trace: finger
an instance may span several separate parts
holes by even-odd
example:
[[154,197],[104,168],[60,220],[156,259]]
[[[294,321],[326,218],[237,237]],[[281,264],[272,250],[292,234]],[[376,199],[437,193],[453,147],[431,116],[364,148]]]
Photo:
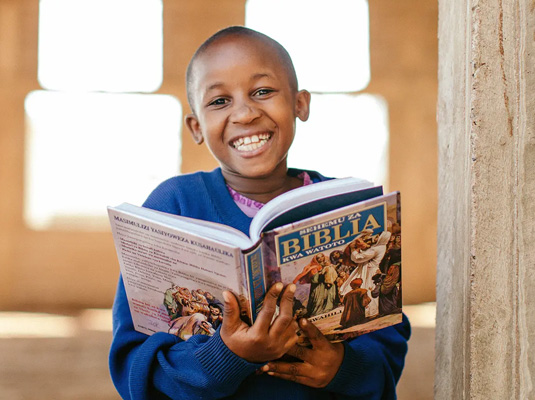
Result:
[[305,363],[298,362],[272,361],[274,362],[270,362],[262,367],[263,372],[273,373],[277,373],[285,375],[303,376],[307,375],[306,371],[307,369]]
[[313,356],[313,351],[315,351],[306,347],[297,344],[288,350],[287,354],[303,361],[311,363]]
[[295,321],[293,314],[293,310],[294,294],[297,287],[293,284],[289,284],[285,289],[281,297],[279,309],[279,314],[274,321],[270,328],[270,335],[280,335],[287,330],[289,325],[293,325],[293,332],[295,333],[299,327],[294,323]]
[[239,304],[235,296],[232,292],[228,291],[223,291],[224,307],[224,314],[222,325],[222,329],[234,331],[242,324],[240,317],[240,311]]
[[281,298],[280,305],[280,313],[283,314],[287,314],[293,316],[294,295],[296,290],[296,285],[294,284],[289,284],[285,289]]
[[278,377],[283,379],[292,381],[300,383],[306,379],[310,379],[312,374],[311,365],[299,362],[295,363],[282,362],[276,361],[278,362],[271,362],[266,365],[261,370],[269,375]]
[[261,332],[268,332],[270,326],[274,316],[276,309],[277,301],[283,287],[283,283],[278,282],[269,289],[265,296],[261,311],[259,313],[257,319],[253,325],[253,329],[257,329]]
[[313,348],[321,348],[331,344],[329,341],[313,323],[309,322],[306,318],[302,318],[299,322],[299,326],[301,327],[303,333],[308,337]]
[[286,330],[280,333],[274,330],[270,330],[269,334],[271,341],[278,341],[284,343],[284,353],[287,353],[291,348],[297,344],[299,337],[297,334],[298,329],[298,325],[295,320],[291,320],[291,323],[287,326]]

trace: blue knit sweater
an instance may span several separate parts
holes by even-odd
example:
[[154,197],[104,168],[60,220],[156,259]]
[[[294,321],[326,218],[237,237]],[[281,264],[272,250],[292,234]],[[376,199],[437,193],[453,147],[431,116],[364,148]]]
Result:
[[[117,389],[124,399],[218,399],[222,398],[245,399],[396,399],[395,387],[403,368],[411,328],[405,315],[401,324],[361,336],[344,343],[345,349],[344,359],[336,376],[325,389],[316,389],[255,372],[262,365],[249,362],[235,355],[223,342],[217,330],[214,336],[195,335],[185,342],[176,336],[161,332],[148,336],[134,330],[123,283],[120,277],[113,309],[113,340],[110,353],[110,372]],[[231,225],[247,234],[251,219],[244,214],[233,201],[228,191],[220,169],[207,173],[202,172],[171,178],[158,186],[143,206],[166,212]],[[314,182],[326,179],[316,172],[309,172]],[[302,171],[290,169],[289,174],[296,175]]]

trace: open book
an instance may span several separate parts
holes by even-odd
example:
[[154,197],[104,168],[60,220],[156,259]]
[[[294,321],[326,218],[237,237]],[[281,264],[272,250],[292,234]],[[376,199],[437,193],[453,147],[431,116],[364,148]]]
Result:
[[401,248],[400,197],[398,191],[384,196],[381,187],[373,187],[367,182],[352,178],[342,178],[306,186],[284,193],[266,204],[252,220],[249,236],[229,226],[164,213],[124,203],[116,207],[108,207],[111,227],[135,329],[146,334],[162,331],[187,339],[194,334],[213,334],[224,318],[222,296],[223,290],[231,290],[239,298],[244,321],[253,322],[261,308],[264,294],[271,285],[279,281],[296,284],[294,310],[297,316],[307,318],[332,340],[342,340],[401,322]]

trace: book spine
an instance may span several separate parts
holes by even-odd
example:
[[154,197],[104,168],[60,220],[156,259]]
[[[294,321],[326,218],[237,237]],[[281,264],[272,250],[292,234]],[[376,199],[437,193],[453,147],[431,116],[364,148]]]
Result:
[[245,260],[249,294],[251,309],[252,322],[256,321],[256,315],[260,312],[266,290],[264,276],[264,269],[262,253],[262,245],[260,245],[244,255]]

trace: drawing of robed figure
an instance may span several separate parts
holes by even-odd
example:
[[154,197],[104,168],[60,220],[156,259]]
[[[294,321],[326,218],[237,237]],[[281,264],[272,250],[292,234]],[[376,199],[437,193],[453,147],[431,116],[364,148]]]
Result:
[[366,315],[365,309],[370,303],[372,299],[368,295],[368,291],[361,287],[363,280],[360,278],[356,278],[350,282],[351,291],[346,294],[343,298],[344,309],[340,320],[340,324],[343,329],[347,328],[365,321]]
[[[389,231],[383,231],[379,236],[377,241],[374,245],[370,246],[365,243],[357,237],[356,241],[356,246],[352,249],[351,244],[347,247],[351,249],[351,259],[357,265],[346,281],[340,288],[340,294],[343,296],[351,291],[350,283],[357,278],[361,278],[363,282],[362,287],[370,292],[374,286],[373,277],[379,269],[379,265],[385,254],[387,245],[391,235]],[[378,298],[373,298],[366,310],[366,317],[372,317],[379,314],[379,302]]]
[[312,258],[310,263],[303,268],[303,271],[294,278],[293,283],[299,283],[303,284],[310,283],[310,290],[307,305],[307,316],[313,316],[329,312],[335,308],[339,303],[337,287],[335,283],[338,275],[335,268],[327,259],[323,253],[319,253]]

